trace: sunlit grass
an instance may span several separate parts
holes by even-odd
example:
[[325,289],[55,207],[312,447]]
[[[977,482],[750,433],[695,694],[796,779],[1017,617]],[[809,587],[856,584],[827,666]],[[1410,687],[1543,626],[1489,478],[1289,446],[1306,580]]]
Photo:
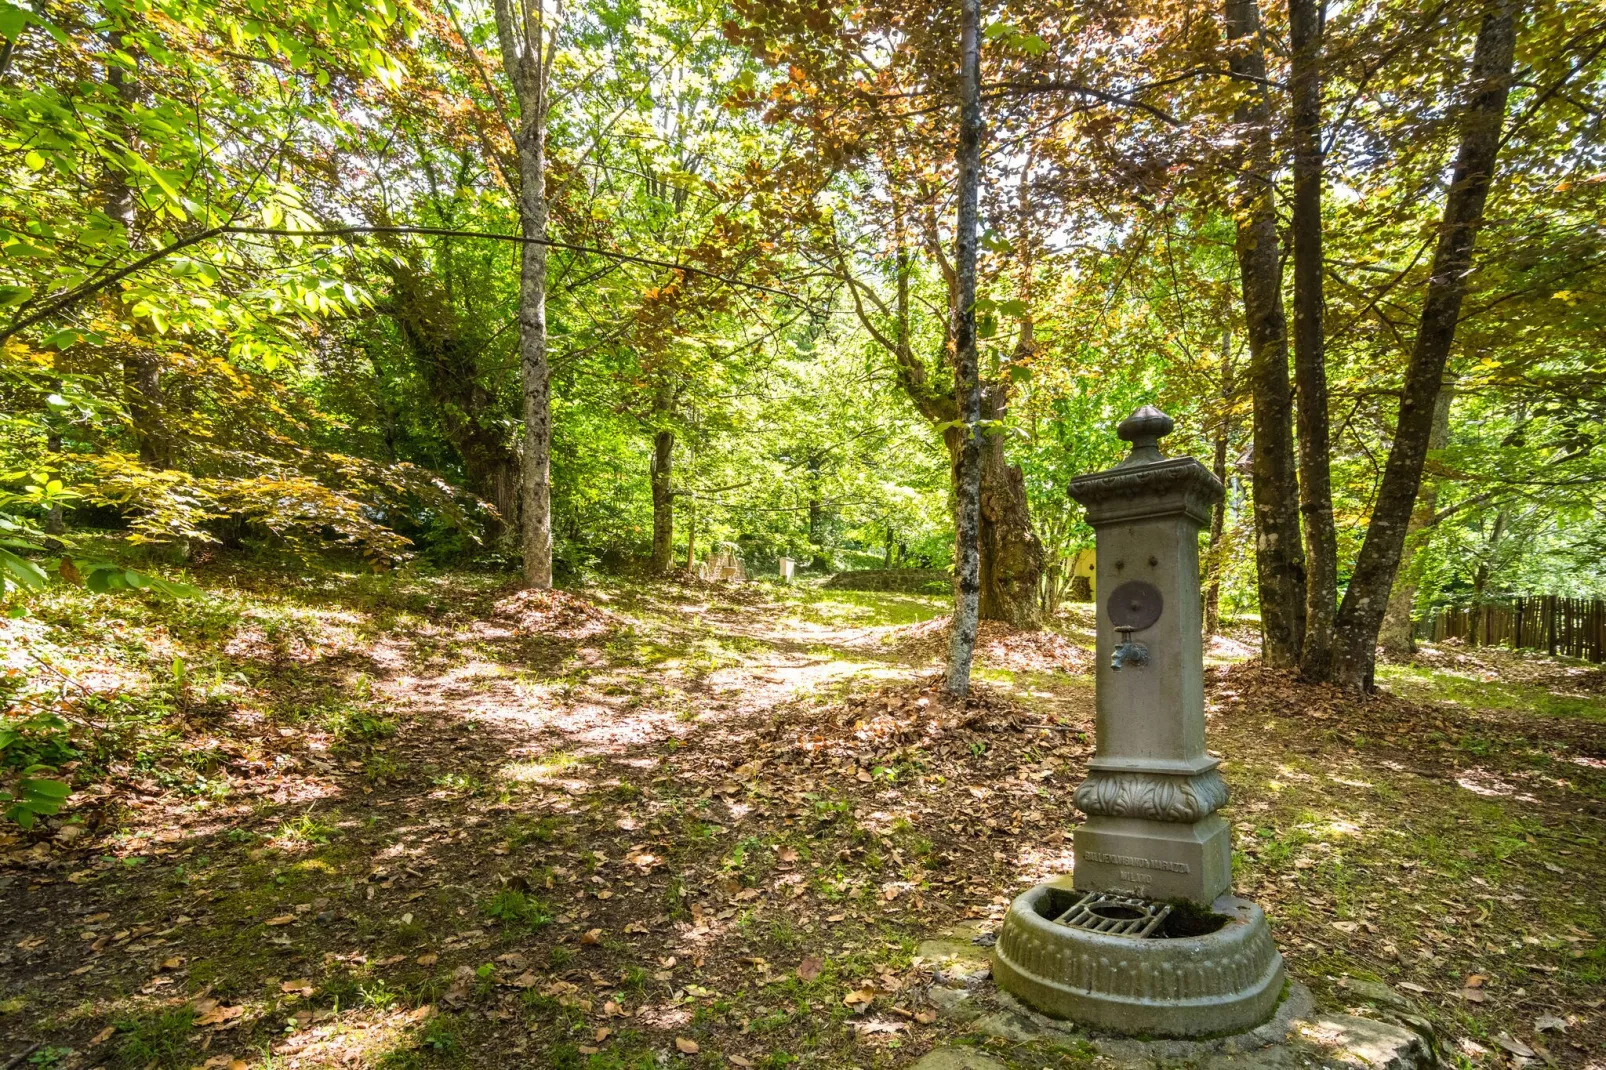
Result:
[[1414,665],[1379,665],[1377,671],[1377,679],[1398,695],[1416,701],[1449,701],[1469,708],[1533,713],[1543,716],[1575,718],[1606,724],[1606,696],[1571,694],[1522,683],[1479,679],[1470,675]]
[[829,625],[866,627],[914,624],[939,617],[951,612],[951,601],[945,597],[885,592],[865,592],[799,588],[787,600],[797,607],[798,615],[807,621]]

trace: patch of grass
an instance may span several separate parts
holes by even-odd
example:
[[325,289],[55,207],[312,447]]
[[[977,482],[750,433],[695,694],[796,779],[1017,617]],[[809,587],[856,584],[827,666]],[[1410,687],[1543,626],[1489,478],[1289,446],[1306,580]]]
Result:
[[812,589],[799,589],[794,596],[800,616],[807,620],[830,625],[863,627],[914,624],[942,616],[951,610],[950,600],[941,596],[913,595],[888,592],[866,592]]
[[275,834],[274,839],[296,846],[327,845],[336,832],[336,827],[310,814],[304,814],[281,824]]
[[1418,701],[1449,701],[1468,708],[1524,712],[1546,717],[1573,718],[1606,724],[1606,697],[1565,693],[1521,682],[1481,679],[1458,673],[1414,665],[1379,665],[1377,671],[1378,680],[1403,697]]
[[502,922],[522,925],[533,932],[551,923],[553,915],[547,905],[537,898],[515,889],[505,889],[495,893],[482,908],[487,916]]
[[154,1068],[160,1070],[187,1068],[192,1065],[193,1060],[188,1038],[193,1025],[194,1013],[188,1006],[138,1018],[125,1019],[117,1023],[118,1033],[124,1035],[116,1049],[120,1066],[132,1068]]
[[483,781],[472,775],[453,771],[435,775],[431,782],[436,787],[452,793],[471,795],[479,794],[486,788]]

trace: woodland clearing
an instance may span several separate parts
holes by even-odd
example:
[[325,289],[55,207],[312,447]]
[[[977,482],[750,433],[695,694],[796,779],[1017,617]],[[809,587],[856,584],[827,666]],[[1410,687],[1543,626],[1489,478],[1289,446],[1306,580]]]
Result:
[[[1040,635],[983,625],[973,698],[955,706],[937,690],[944,598],[795,588],[609,581],[571,591],[513,592],[504,577],[470,573],[278,576],[220,568],[197,576],[198,600],[100,599],[74,587],[51,588],[27,618],[0,623],[23,698],[98,728],[63,738],[75,794],[58,817],[0,840],[0,896],[8,923],[0,959],[0,1053],[41,1067],[546,1066],[902,1067],[938,1043],[984,1043],[925,1002],[929,971],[911,961],[919,940],[963,920],[992,925],[1014,893],[1070,867],[1071,794],[1093,749],[1088,607],[1071,605]],[[1366,1007],[1354,983],[1381,980],[1439,1028],[1448,1058],[1460,1064],[1598,1066],[1605,1052],[1606,671],[1560,660],[1443,645],[1381,670],[1384,691],[1365,701],[1258,668],[1241,644],[1219,639],[1206,656],[1210,732],[1232,788],[1236,886],[1265,905],[1292,973],[1330,1007]],[[993,1057],[1023,1068],[1091,1065],[1091,1049],[987,1043]]]

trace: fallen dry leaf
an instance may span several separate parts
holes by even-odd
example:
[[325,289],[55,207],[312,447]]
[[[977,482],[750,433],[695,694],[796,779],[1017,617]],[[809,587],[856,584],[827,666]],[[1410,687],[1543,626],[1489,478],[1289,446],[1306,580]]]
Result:
[[1495,1043],[1510,1054],[1525,1058],[1532,1058],[1536,1056],[1535,1050],[1525,1043],[1513,1037],[1508,1033],[1502,1032],[1495,1039]]
[[823,959],[815,955],[809,955],[802,960],[796,970],[797,977],[804,982],[811,982],[819,977],[823,969]]
[[244,1006],[227,1006],[219,1004],[213,1007],[193,1020],[194,1026],[219,1025],[233,1021],[245,1013]]

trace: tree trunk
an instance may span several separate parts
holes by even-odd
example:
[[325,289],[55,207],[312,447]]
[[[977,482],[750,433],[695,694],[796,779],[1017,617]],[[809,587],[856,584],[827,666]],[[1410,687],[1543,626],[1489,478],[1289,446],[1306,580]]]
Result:
[[1515,46],[1514,4],[1509,0],[1493,0],[1482,20],[1475,47],[1469,87],[1470,97],[1462,119],[1460,142],[1413,350],[1403,385],[1396,430],[1364,542],[1338,615],[1333,681],[1348,688],[1371,689],[1378,636],[1416,500],[1447,359],[1453,342],[1475,244],[1495,166],[1513,67]]
[[961,0],[957,209],[955,260],[958,299],[954,310],[955,364],[955,394],[963,438],[954,454],[955,523],[957,544],[955,610],[943,690],[954,698],[968,695],[977,632],[980,588],[981,452],[981,405],[975,315],[978,204],[983,130],[980,97],[980,0]]
[[551,438],[547,323],[546,319],[548,202],[545,175],[549,77],[556,47],[549,45],[549,34],[555,39],[556,27],[547,27],[544,0],[493,0],[504,71],[513,86],[521,113],[515,140],[519,161],[519,210],[522,233],[526,240],[522,248],[519,311],[523,421],[521,514],[524,584],[531,588],[549,588],[552,581],[552,538],[550,488],[550,446]]
[[[1225,546],[1224,541],[1227,504],[1227,496],[1223,495],[1213,508],[1207,555],[1208,582],[1205,594],[1205,633],[1211,635],[1218,634],[1220,624],[1219,607]],[[1222,336],[1221,388],[1222,409],[1214,440],[1212,472],[1223,486],[1227,485],[1227,461],[1232,427],[1231,408],[1234,389],[1230,331],[1223,329]]]
[[653,512],[653,536],[651,568],[655,574],[666,574],[672,566],[673,512],[672,467],[674,442],[674,432],[660,429],[655,435],[651,471],[651,481]]
[[[158,356],[144,347],[149,331],[145,322],[135,320],[130,324],[134,342],[122,344],[123,394],[141,461],[152,468],[171,468],[173,458],[170,440],[164,422],[160,364]],[[137,250],[143,246],[138,224],[136,198],[125,171],[114,165],[103,172],[101,193],[103,209],[108,217],[122,224],[130,248]],[[140,89],[137,73],[131,73],[120,65],[107,65],[106,81],[126,113],[139,101]],[[131,152],[137,151],[137,131],[127,123],[121,126],[122,139]],[[123,50],[123,32],[114,30],[107,34],[108,45],[115,50]],[[122,315],[120,304],[115,313]]]
[[688,546],[686,561],[686,567],[689,572],[695,574],[695,542],[697,535],[697,500],[695,490],[688,494],[687,527]]
[[473,493],[492,504],[496,508],[499,519],[488,527],[488,534],[492,540],[497,540],[519,529],[521,504],[521,477],[518,454],[499,445],[493,450],[459,449],[464,458],[468,486]]
[[1324,680],[1331,670],[1334,619],[1337,607],[1337,550],[1329,470],[1330,436],[1324,341],[1321,107],[1321,74],[1325,0],[1290,0],[1293,189],[1291,237],[1294,272],[1294,373],[1297,396],[1300,502],[1306,549],[1304,625],[1299,664],[1303,677]]
[[399,246],[388,270],[392,284],[389,310],[440,419],[444,433],[462,461],[468,489],[494,506],[499,518],[487,530],[494,541],[516,529],[519,523],[521,488],[518,452],[501,426],[504,418],[496,395],[485,386],[479,359],[485,348],[485,339],[460,317],[443,285],[405,256],[405,249]]
[[[983,391],[982,408],[986,420],[999,422],[982,439],[980,510],[980,620],[1002,620],[1017,628],[1036,630],[1042,625],[1042,605],[1039,594],[1044,564],[1043,547],[1032,528],[1022,469],[1007,462],[1001,425],[1008,412],[1009,379],[1005,375]],[[1030,179],[1035,157],[1028,151],[1018,188],[1019,258],[1017,297],[1023,308],[1017,341],[1009,361],[1028,362],[1036,351],[1033,309],[1034,270],[1033,215]]]
[[1256,0],[1226,0],[1227,37],[1236,43],[1229,58],[1232,72],[1252,83],[1235,115],[1249,149],[1241,170],[1234,215],[1237,219],[1236,249],[1241,275],[1250,357],[1254,447],[1252,477],[1255,506],[1257,576],[1262,623],[1264,663],[1273,667],[1297,666],[1302,641],[1305,579],[1299,523],[1298,485],[1293,449],[1287,330],[1281,291],[1281,257],[1273,199],[1273,165],[1269,108],[1262,87],[1265,71]]
[[[1001,433],[984,433],[978,445],[980,476],[979,618],[1000,619],[1025,628],[1040,627],[1038,582],[1042,568],[1042,547],[1032,530],[1021,470],[1008,464]],[[909,328],[911,257],[906,246],[902,211],[898,212],[894,231],[898,289],[892,313],[894,329],[890,338],[866,314],[862,303],[856,306],[860,320],[872,337],[894,356],[898,381],[924,418],[947,429],[942,432],[956,479],[965,442],[963,403],[957,377],[953,393],[933,387],[925,365],[912,351]],[[958,351],[957,327],[960,321],[960,282],[956,268],[943,256],[934,220],[927,220],[925,244],[942,271],[949,290],[949,335]],[[1006,385],[998,383],[978,400],[978,408],[988,420],[1002,420],[1007,413]],[[1023,351],[1031,352],[1030,318],[1023,320]],[[956,506],[962,495],[956,482],[953,486]],[[960,557],[956,540],[956,567]]]
[[[1433,526],[1440,484],[1437,480],[1423,486],[1408,526],[1399,568],[1379,636],[1379,646],[1391,657],[1404,658],[1416,652],[1413,613],[1419,584],[1416,557],[1424,533]],[[1429,453],[1446,448],[1449,441],[1449,418],[1455,394],[1452,387],[1443,387],[1435,405],[1433,426],[1429,438]]]
[[[979,572],[979,619],[1006,621],[1014,627],[1033,630],[1042,627],[1038,591],[1043,567],[1043,550],[1031,527],[1022,468],[1007,463],[1002,432],[995,429],[982,434],[980,443]],[[988,391],[983,403],[988,420],[1002,420],[1005,412],[1001,397],[1003,385]]]
[[[551,437],[546,309],[547,269],[547,246],[533,242],[523,245],[519,312],[524,426],[522,500],[521,506],[524,584],[530,588],[549,588],[552,581],[552,540],[550,502],[550,447]],[[546,238],[545,149],[544,122],[526,123],[520,154],[522,189],[520,200],[521,222],[525,238]]]

